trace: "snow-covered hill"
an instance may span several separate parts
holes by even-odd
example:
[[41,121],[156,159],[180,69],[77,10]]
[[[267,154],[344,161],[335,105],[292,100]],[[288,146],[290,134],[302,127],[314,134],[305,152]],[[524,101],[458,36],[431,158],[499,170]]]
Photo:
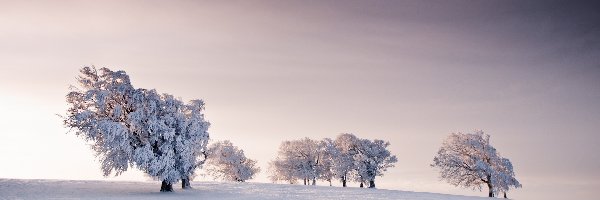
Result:
[[0,179],[0,199],[209,199],[213,200],[218,199],[314,199],[338,199],[342,200],[369,199],[419,200],[481,200],[489,198],[427,193],[377,189],[357,188],[346,188],[322,186],[313,186],[259,183],[234,183],[212,182],[192,182],[193,189],[187,190],[176,189],[173,193],[159,193],[160,182],[119,182],[97,181],[57,180],[33,180],[11,179]]

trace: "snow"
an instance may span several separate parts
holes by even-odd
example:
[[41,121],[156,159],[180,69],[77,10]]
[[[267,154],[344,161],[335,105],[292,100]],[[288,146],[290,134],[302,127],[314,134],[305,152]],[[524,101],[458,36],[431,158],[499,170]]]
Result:
[[184,190],[180,189],[180,184],[174,185],[175,192],[159,192],[160,182],[156,181],[142,182],[118,182],[86,180],[50,180],[0,179],[0,199],[185,199],[245,199],[249,200],[260,199],[330,199],[334,200],[370,199],[421,200],[477,200],[490,199],[485,197],[475,197],[452,195],[392,190],[359,188],[348,188],[324,186],[312,186],[281,184],[259,183],[211,182],[191,182],[193,189]]

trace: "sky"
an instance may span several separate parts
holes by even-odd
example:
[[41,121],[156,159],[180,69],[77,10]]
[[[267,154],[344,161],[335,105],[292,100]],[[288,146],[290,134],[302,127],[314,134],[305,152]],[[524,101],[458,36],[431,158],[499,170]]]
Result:
[[211,122],[210,135],[215,140],[229,140],[244,150],[248,157],[256,159],[263,171],[252,181],[267,182],[267,163],[275,157],[281,141],[309,137],[314,139],[333,138],[342,133],[353,133],[360,137],[391,142],[390,150],[398,157],[398,164],[376,180],[378,188],[469,195],[486,196],[487,192],[455,187],[439,179],[439,170],[429,167],[444,138],[452,132],[470,132],[478,128],[491,135],[491,142],[503,156],[509,158],[523,187],[509,192],[508,196],[515,199],[595,199],[595,190],[600,187],[600,15],[598,2],[572,1],[233,1],[0,1],[0,148],[0,178],[131,180],[149,180],[140,171],[131,170],[118,177],[103,177],[97,160],[87,144],[63,126],[59,115],[66,113],[67,106],[65,98],[81,67],[94,65],[128,72],[135,88],[153,88],[179,97],[184,100],[203,99],[206,104],[206,118]]

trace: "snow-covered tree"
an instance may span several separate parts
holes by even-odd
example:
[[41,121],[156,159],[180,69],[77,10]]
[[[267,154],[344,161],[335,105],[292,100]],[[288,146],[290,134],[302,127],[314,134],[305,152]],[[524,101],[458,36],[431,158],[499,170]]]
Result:
[[356,172],[359,182],[369,182],[369,188],[375,188],[375,180],[376,176],[383,176],[383,172],[385,172],[388,168],[393,167],[397,160],[396,156],[392,155],[390,151],[387,148],[391,143],[376,139],[372,141],[367,139],[362,139],[358,141],[357,154],[354,155],[354,159],[356,168]]
[[99,73],[95,68],[86,67],[80,70],[81,73],[78,78],[80,88],[72,87],[74,90],[67,94],[67,103],[71,106],[67,111],[67,115],[64,120],[64,124],[68,127],[74,129],[76,135],[81,137],[88,142],[92,142],[91,147],[96,153],[96,155],[99,159],[104,176],[112,174],[119,175],[128,169],[129,163],[132,157],[132,147],[142,144],[139,136],[130,134],[128,124],[128,112],[131,112],[133,106],[126,101],[131,98],[135,90],[131,84],[128,76],[122,71],[113,72],[105,68],[101,68]]
[[220,179],[230,181],[244,182],[249,179],[250,179],[261,170],[256,165],[256,161],[246,158],[244,151],[233,145],[229,140],[224,140],[210,145],[207,152],[206,169],[208,173],[216,179]]
[[308,138],[290,141],[284,141],[280,146],[277,158],[270,163],[271,180],[275,182],[281,180],[287,181],[291,183],[295,183],[296,179],[303,179],[305,186],[311,179],[314,186],[317,178],[323,180],[330,182],[334,179],[339,179],[342,183],[343,187],[347,187],[347,180],[355,180],[362,183],[369,183],[370,187],[375,188],[375,176],[381,176],[389,167],[393,167],[397,159],[387,148],[390,143],[380,140],[376,140],[372,141],[358,138],[352,134],[345,133],[340,135],[334,140],[327,138],[320,141],[316,141]]
[[140,89],[136,97],[140,98],[130,102],[137,103],[138,108],[132,113],[130,122],[135,122],[137,129],[132,130],[133,133],[139,132],[148,136],[147,143],[136,146],[133,152],[133,164],[150,176],[162,181],[161,191],[172,191],[172,184],[181,179],[181,175],[178,169],[178,157],[176,149],[176,140],[181,138],[176,132],[176,128],[182,119],[177,111],[181,105],[181,103],[166,95],[158,95],[155,90],[148,90]]
[[[305,185],[309,184],[309,181],[312,180],[312,185],[316,185],[316,180],[319,175],[320,169],[319,165],[321,164],[322,154],[319,150],[319,142],[305,137],[304,139],[291,141],[284,141],[280,146],[277,159],[271,162],[272,174],[272,180],[284,180],[291,177],[299,179],[303,179]],[[292,173],[290,174],[278,174],[280,173]]]
[[516,187],[521,187],[514,177],[514,172],[512,172],[512,165],[509,160],[501,157],[493,146],[491,146],[489,140],[490,136],[479,130],[474,133],[452,133],[443,143],[438,153],[434,158],[434,163],[430,166],[440,168],[441,178],[456,186],[461,186],[469,188],[481,190],[484,184],[488,186],[489,193],[489,197],[493,197],[495,193],[508,190],[509,186]]
[[325,138],[319,142],[319,152],[321,155],[321,160],[318,166],[318,172],[319,176],[318,179],[323,180],[329,182],[330,186],[332,186],[332,182],[335,177],[335,174],[333,170],[333,166],[336,159],[339,151],[335,148],[335,144],[333,140],[329,138]]
[[352,180],[352,175],[356,168],[354,157],[359,152],[357,151],[359,139],[354,134],[345,133],[337,136],[334,141],[334,148],[330,149],[329,153],[333,159],[331,160],[332,164],[332,171],[335,177],[335,178],[339,179],[343,187],[346,187],[349,180]]
[[504,198],[506,198],[506,194],[510,188],[519,188],[523,186],[516,180],[512,164],[509,159],[501,157],[498,161],[494,166],[496,173],[493,184],[494,188],[494,192],[497,197],[501,192],[504,193]]
[[280,160],[274,160],[269,163],[269,166],[268,171],[270,175],[269,174],[269,179],[274,183],[278,182],[279,181],[284,181],[289,183],[290,184],[296,184],[298,179],[295,175],[296,175],[294,167],[292,163],[287,160],[282,160],[278,159]]
[[207,130],[210,125],[211,124],[204,119],[204,115],[202,112],[204,109],[204,102],[201,100],[192,100],[187,104],[183,105],[181,112],[183,116],[183,120],[179,126],[178,132],[181,139],[176,140],[176,148],[178,156],[178,169],[181,175],[182,188],[190,188],[190,181],[195,175],[195,170],[203,164],[206,158],[207,144],[209,140],[209,135]]
[[134,166],[155,178],[162,181],[161,191],[172,191],[172,184],[181,179],[188,179],[192,176],[194,171],[203,162],[198,160],[205,150],[208,139],[208,123],[201,112],[205,104],[200,100],[193,100],[188,104],[184,104],[179,100],[170,95],[165,94],[161,95],[154,90],[136,89],[132,86],[128,75],[123,71],[112,71],[107,68],[83,67],[78,78],[79,87],[73,87],[71,92],[67,96],[67,102],[70,106],[64,121],[65,126],[75,130],[76,135],[80,136],[90,143],[101,163],[102,170],[105,176],[112,174],[118,175],[127,170],[129,166]]
[[[152,133],[147,148],[140,148],[136,155],[135,160],[138,164],[138,167],[150,175],[164,181],[164,191],[171,191],[171,184],[181,179],[182,181],[182,188],[190,188],[189,179],[194,176],[194,171],[204,161],[200,159],[205,151],[206,145],[209,138],[207,131],[209,123],[205,121],[202,112],[204,108],[204,103],[200,100],[192,100],[189,104],[185,104],[171,95],[157,95],[153,89],[149,91],[144,91],[146,94],[144,101],[158,105],[157,113],[146,115],[151,117],[141,121],[142,128],[146,123],[146,126]],[[140,111],[145,110],[141,107]],[[140,121],[136,120],[139,125]],[[141,105],[145,105],[141,101]]]

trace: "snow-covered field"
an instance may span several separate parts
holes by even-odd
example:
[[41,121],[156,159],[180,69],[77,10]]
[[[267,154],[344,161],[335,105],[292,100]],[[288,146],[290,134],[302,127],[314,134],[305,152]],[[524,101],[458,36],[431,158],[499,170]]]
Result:
[[236,183],[214,182],[192,182],[193,189],[187,190],[176,189],[173,193],[159,193],[160,182],[120,182],[98,181],[58,180],[34,180],[12,179],[0,179],[0,199],[212,199],[308,199],[312,200],[319,199],[338,199],[342,200],[373,199],[416,200],[480,200],[489,198],[427,193],[377,189],[357,188],[346,188],[323,186],[313,186],[259,183]]

